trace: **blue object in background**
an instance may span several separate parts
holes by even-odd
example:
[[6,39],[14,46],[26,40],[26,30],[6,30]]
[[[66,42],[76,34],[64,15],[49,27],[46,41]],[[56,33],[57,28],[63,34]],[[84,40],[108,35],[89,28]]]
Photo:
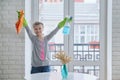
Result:
[[61,73],[62,77],[62,80],[67,80],[68,72],[66,65],[67,64],[63,64],[62,67]]

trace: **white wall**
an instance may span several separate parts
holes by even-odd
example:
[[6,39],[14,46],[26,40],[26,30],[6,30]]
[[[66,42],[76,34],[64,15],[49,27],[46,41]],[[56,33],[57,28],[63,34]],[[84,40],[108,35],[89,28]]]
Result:
[[113,58],[112,63],[113,63],[112,66],[112,72],[113,70],[112,74],[113,78],[112,80],[120,80],[120,0],[113,0],[112,3],[113,3],[112,6],[113,4],[112,11],[113,9],[112,14],[113,14],[112,17],[113,21],[112,19],[112,27],[113,25],[112,30],[112,46],[113,44],[112,49],[112,58],[113,56],[112,60]]
[[24,30],[23,28],[21,32],[18,36],[16,33],[15,27],[15,23],[17,20],[17,12],[15,11],[22,9],[24,10],[24,1],[22,0],[0,0],[0,80],[24,80],[24,74],[25,76],[24,71],[25,67],[23,66],[25,65],[24,60],[25,60],[24,55],[25,57],[24,53],[25,49],[24,47],[25,41]]

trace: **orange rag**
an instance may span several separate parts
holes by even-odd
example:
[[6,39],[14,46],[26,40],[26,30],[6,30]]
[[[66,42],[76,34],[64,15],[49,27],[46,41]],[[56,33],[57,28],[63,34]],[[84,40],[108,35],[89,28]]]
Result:
[[22,9],[18,14],[18,20],[15,25],[16,25],[16,29],[18,35],[19,34],[22,28],[24,19],[24,11]]

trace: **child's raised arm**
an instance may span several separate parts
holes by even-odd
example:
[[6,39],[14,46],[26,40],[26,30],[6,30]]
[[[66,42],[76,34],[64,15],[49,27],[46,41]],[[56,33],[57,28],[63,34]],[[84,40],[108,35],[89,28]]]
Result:
[[63,20],[58,23],[58,27],[55,28],[51,33],[47,35],[47,40],[49,40],[57,33],[59,29],[63,28],[67,20],[67,18],[66,16]]
[[25,18],[24,17],[23,28],[24,26],[28,35],[31,40],[32,42],[33,40],[34,35],[33,34],[28,26],[28,24]]

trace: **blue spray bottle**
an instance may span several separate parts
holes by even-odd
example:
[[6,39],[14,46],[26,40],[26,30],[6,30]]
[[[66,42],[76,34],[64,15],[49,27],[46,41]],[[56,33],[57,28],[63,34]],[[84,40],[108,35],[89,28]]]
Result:
[[70,22],[72,21],[72,17],[71,17],[69,18],[68,18],[65,25],[63,29],[63,33],[64,35],[68,35],[70,32]]

